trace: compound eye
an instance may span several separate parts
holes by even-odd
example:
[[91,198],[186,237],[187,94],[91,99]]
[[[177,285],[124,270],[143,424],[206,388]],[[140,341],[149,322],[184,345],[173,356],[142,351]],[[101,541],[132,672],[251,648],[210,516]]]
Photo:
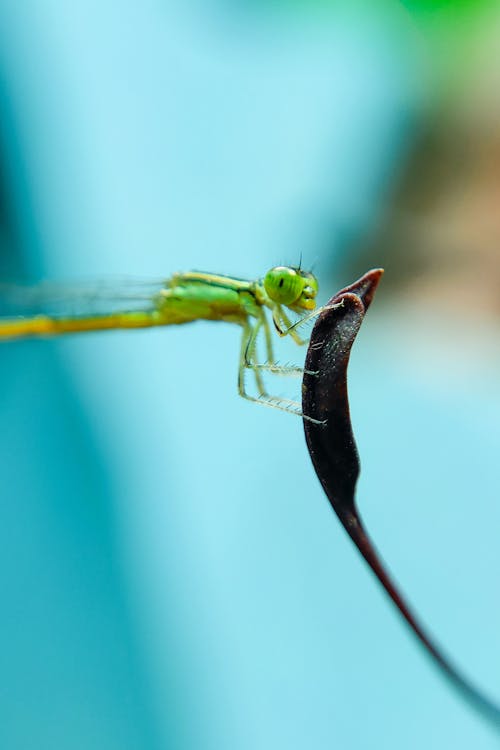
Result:
[[298,300],[302,293],[304,288],[304,281],[295,269],[286,267],[275,267],[269,271],[264,278],[264,286],[268,295],[273,301],[286,306],[292,305]]

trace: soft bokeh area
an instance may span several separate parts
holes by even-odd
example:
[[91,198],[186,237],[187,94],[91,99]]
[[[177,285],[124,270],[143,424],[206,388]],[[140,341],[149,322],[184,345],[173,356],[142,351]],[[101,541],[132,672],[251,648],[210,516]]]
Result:
[[[500,404],[500,12],[494,3],[210,0],[0,2],[0,280],[166,278],[175,271],[197,269],[255,279],[280,262],[315,267],[322,302],[370,267],[385,266],[386,274],[356,344],[349,372],[352,415],[362,461],[359,500],[364,519],[388,565],[429,628],[464,671],[500,702],[500,478],[498,467]],[[324,750],[494,749],[499,737],[453,693],[406,628],[339,526],[314,475],[298,418],[240,400],[236,386],[240,331],[236,326],[202,322],[165,329],[96,333],[45,341],[10,342],[0,345],[0,567],[0,747],[14,750]],[[283,356],[302,364],[305,351],[291,345]],[[301,382],[273,385],[298,397]]]

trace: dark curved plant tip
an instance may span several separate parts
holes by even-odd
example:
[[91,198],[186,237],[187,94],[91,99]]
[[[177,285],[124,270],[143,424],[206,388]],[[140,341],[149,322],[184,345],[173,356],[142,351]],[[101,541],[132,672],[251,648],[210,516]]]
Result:
[[303,420],[307,445],[316,473],[335,512],[354,543],[416,636],[464,699],[500,730],[500,709],[469,682],[427,634],[389,576],[373,544],[363,526],[355,501],[355,491],[360,465],[350,419],[347,388],[347,368],[352,345],[383,273],[383,269],[375,269],[368,272],[353,284],[343,289],[332,297],[318,317],[313,329],[307,353],[302,388],[302,402],[303,414],[317,421]]

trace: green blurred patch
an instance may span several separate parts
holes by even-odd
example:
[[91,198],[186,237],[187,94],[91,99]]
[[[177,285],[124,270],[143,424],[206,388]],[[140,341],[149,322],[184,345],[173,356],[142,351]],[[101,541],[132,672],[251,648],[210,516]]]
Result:
[[465,12],[476,12],[485,8],[493,6],[491,0],[401,0],[401,4],[411,11],[417,11],[425,13],[430,13],[441,12],[454,14]]

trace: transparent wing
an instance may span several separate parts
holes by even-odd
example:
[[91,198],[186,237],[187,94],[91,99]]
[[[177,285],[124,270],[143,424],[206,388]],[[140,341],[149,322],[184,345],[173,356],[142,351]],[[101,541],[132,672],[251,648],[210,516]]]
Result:
[[96,282],[57,283],[45,282],[34,285],[23,285],[0,283],[0,318],[27,317],[46,315],[53,317],[72,317],[105,315],[116,312],[151,311],[155,306],[155,298],[165,286],[165,280],[159,281],[119,278]]

